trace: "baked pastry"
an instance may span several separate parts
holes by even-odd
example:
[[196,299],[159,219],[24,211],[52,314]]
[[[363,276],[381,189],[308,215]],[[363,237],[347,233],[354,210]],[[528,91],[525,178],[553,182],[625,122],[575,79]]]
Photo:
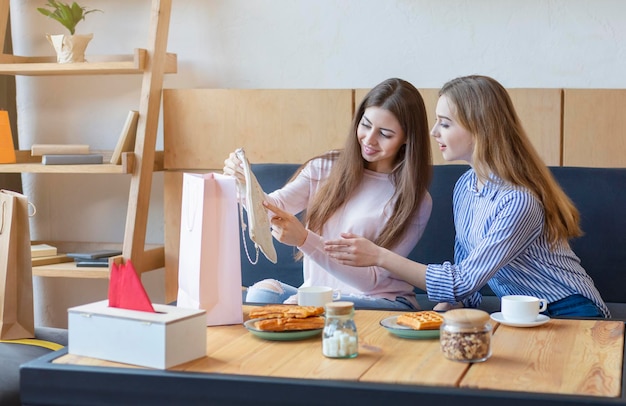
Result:
[[274,318],[304,318],[316,316],[319,316],[324,313],[324,307],[308,306],[291,305],[275,304],[253,308],[249,313],[249,317],[252,319],[259,318],[267,319]]
[[443,322],[443,317],[440,313],[430,310],[422,311],[417,312],[405,313],[397,317],[397,324],[409,327],[416,330],[427,330],[438,329]]
[[324,307],[278,304],[267,305],[253,308],[249,313],[250,319],[260,319],[253,323],[256,329],[264,331],[285,331],[302,330],[319,329],[324,327],[325,318],[321,316],[324,312]]
[[318,316],[312,316],[314,317],[298,318],[275,318],[259,320],[255,322],[255,328],[264,331],[290,331],[303,330],[320,329],[324,327],[325,320],[324,317]]

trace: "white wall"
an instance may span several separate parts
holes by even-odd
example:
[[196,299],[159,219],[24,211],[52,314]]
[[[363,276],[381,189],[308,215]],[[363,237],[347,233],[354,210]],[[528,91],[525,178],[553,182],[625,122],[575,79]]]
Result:
[[[178,74],[166,77],[165,88],[339,88],[370,87],[389,77],[401,77],[420,87],[438,87],[455,76],[477,73],[493,76],[508,87],[626,88],[626,2],[619,0],[315,0],[173,0],[168,51],[178,53]],[[95,149],[113,149],[128,110],[137,109],[141,80],[139,76],[93,77],[18,77],[18,120],[21,150],[35,143],[88,143]],[[46,175],[23,175],[24,189],[39,210],[31,225],[32,238],[83,241],[122,241],[129,179],[120,176]],[[80,4],[105,10],[91,15],[79,26],[78,33],[95,32],[87,54],[127,54],[134,48],[146,46],[150,0],[83,0]],[[106,298],[107,281],[35,278],[37,324],[65,327],[67,307]],[[46,0],[11,0],[11,6],[15,55],[53,55],[44,33],[61,33],[59,25],[36,12]],[[147,243],[163,242],[162,174],[155,174]],[[161,269],[143,277],[153,302],[163,301],[163,273]],[[163,148],[161,135],[157,147]]]

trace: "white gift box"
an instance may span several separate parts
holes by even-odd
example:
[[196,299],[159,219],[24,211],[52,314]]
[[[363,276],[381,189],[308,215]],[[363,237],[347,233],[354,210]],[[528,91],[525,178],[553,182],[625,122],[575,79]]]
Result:
[[206,314],[204,310],[180,308],[175,306],[152,304],[156,313],[108,307],[108,299],[68,309],[68,353],[83,356],[153,368],[164,369],[205,356],[206,352]]

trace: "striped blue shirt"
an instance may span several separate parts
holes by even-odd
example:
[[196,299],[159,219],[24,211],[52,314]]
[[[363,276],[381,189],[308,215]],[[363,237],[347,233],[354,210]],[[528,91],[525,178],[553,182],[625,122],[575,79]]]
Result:
[[429,300],[440,302],[463,302],[466,307],[477,307],[483,298],[478,290],[487,283],[497,296],[512,295],[528,295],[544,298],[550,303],[574,294],[581,294],[595,303],[607,317],[611,317],[609,311],[590,277],[582,267],[579,259],[574,253],[567,242],[562,242],[552,250],[543,230],[544,222],[544,212],[542,204],[531,192],[524,188],[511,186],[494,179],[486,183],[480,192],[477,188],[477,176],[471,168],[460,177],[455,186],[453,195],[454,221],[456,230],[454,263],[428,264],[426,275],[426,283]]

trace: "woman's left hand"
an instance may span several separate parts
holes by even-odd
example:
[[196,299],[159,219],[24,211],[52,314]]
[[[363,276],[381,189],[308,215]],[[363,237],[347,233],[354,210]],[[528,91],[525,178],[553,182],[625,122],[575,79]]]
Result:
[[454,309],[463,308],[463,303],[460,302],[454,303],[441,302],[434,306],[433,310],[438,311],[446,311]]
[[262,204],[274,214],[270,220],[272,230],[271,232],[274,238],[284,244],[294,246],[302,246],[305,242],[308,235],[308,231],[300,221],[294,215],[283,210],[265,201]]

